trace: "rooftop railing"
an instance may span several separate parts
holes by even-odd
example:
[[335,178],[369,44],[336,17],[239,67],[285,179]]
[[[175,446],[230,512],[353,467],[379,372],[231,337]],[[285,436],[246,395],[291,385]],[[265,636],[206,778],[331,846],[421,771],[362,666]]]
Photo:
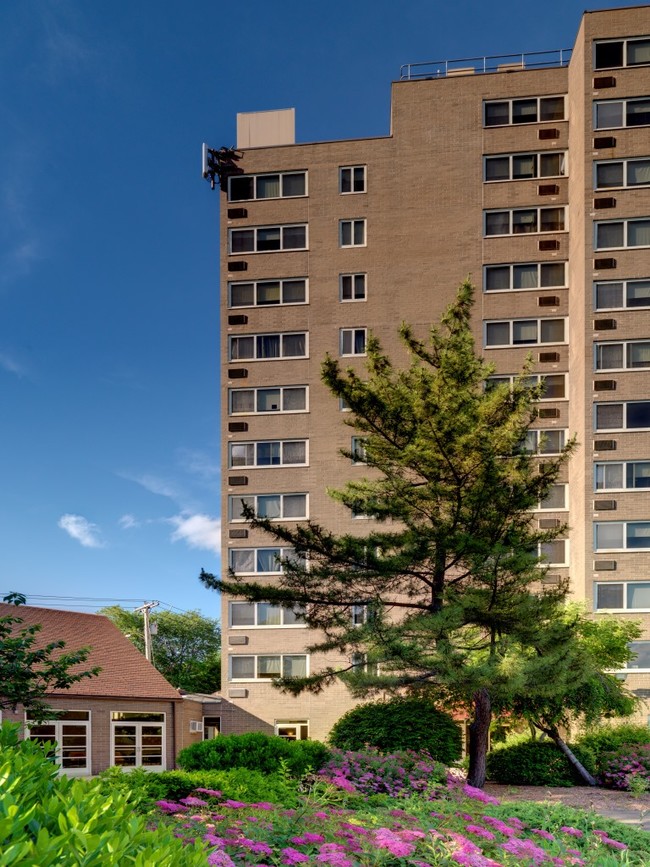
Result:
[[457,60],[430,61],[405,64],[400,67],[400,80],[411,80],[441,78],[452,76],[500,72],[512,72],[521,70],[560,67],[568,65],[571,55],[571,49],[559,49],[551,51],[457,59]]

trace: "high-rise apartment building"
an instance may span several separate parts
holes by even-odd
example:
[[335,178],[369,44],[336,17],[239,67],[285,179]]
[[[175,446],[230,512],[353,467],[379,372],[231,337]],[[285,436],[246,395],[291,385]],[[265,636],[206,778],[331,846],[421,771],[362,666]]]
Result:
[[[542,528],[568,522],[568,537],[549,544],[543,552],[551,565],[547,580],[569,575],[573,594],[599,616],[606,612],[641,620],[645,630],[627,674],[627,684],[642,697],[650,693],[650,6],[585,13],[573,51],[406,66],[392,87],[391,131],[385,137],[295,144],[291,110],[238,116],[238,146],[243,154],[222,192],[223,519],[223,569],[274,581],[281,552],[265,535],[248,527],[241,515],[242,499],[263,515],[290,523],[309,517],[337,532],[368,528],[368,518],[354,515],[328,496],[327,489],[364,475],[364,464],[339,455],[342,447],[354,450],[344,412],[320,381],[320,365],[327,352],[362,371],[367,333],[373,332],[397,363],[405,358],[396,334],[400,322],[408,321],[423,338],[451,301],[458,285],[469,273],[477,288],[474,329],[478,345],[503,379],[516,375],[529,352],[546,387],[529,445],[543,454],[555,454],[574,433],[580,445],[565,474],[535,517]],[[343,686],[296,698],[279,693],[271,684],[273,676],[303,673],[323,662],[304,653],[310,636],[295,615],[272,606],[224,599],[224,694],[267,728],[289,737],[322,737],[351,702]]]

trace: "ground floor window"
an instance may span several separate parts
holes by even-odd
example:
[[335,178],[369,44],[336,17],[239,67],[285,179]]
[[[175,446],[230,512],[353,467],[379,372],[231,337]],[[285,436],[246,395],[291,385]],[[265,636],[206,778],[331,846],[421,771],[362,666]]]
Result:
[[111,715],[111,763],[122,768],[145,767],[150,770],[165,770],[165,713],[158,713],[113,711]]
[[289,741],[304,740],[309,739],[309,720],[299,720],[297,721],[275,721],[275,734]]
[[90,711],[66,711],[55,720],[47,720],[41,723],[27,721],[30,739],[43,743],[51,742],[56,745],[52,755],[62,772],[71,776],[82,776],[91,774],[90,749]]
[[219,735],[221,728],[221,718],[218,716],[203,716],[203,740],[213,739]]

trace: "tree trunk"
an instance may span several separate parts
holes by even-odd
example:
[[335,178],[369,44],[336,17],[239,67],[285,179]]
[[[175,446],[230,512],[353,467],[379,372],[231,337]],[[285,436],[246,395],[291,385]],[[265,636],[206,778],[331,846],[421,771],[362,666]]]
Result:
[[596,786],[597,782],[594,778],[581,763],[560,735],[556,728],[543,728],[539,725],[538,728],[550,737],[559,749],[565,756],[571,765],[585,783],[590,786]]
[[485,687],[474,693],[474,718],[469,727],[469,742],[468,746],[469,758],[469,767],[467,781],[469,785],[479,788],[484,787],[486,776],[486,761],[488,749],[490,724],[492,715],[490,693]]

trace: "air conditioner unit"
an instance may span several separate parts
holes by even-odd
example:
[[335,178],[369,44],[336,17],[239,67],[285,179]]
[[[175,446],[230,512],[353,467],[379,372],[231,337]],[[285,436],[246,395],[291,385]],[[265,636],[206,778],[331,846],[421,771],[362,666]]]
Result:
[[190,733],[203,733],[203,722],[196,720],[190,720]]

